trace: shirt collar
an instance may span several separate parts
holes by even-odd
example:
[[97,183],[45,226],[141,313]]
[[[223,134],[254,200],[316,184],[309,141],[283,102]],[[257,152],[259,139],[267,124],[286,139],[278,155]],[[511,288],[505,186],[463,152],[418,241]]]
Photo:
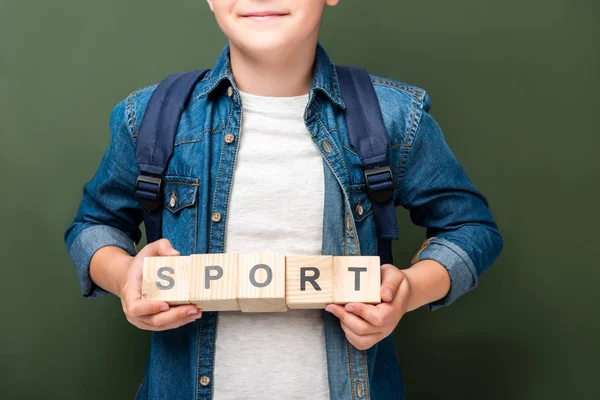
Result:
[[[315,61],[313,67],[313,80],[309,92],[309,99],[313,99],[316,91],[320,91],[326,95],[332,102],[344,109],[345,105],[342,99],[339,83],[334,63],[330,59],[322,45],[318,41],[315,56]],[[214,91],[224,79],[228,79],[235,92],[239,92],[233,77],[230,64],[229,52],[230,48],[228,41],[218,57],[215,64],[203,80],[204,86],[200,91],[198,97],[201,97]]]

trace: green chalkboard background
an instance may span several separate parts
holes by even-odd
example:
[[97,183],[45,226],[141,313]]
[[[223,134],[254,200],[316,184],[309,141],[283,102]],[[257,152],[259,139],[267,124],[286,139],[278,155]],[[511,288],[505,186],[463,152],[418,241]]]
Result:
[[[600,112],[598,66],[600,8],[596,0],[453,0],[406,1],[344,0],[326,12],[319,38],[335,63],[364,65],[369,71],[427,89],[433,101],[432,112],[472,181],[485,193],[505,239],[505,249],[497,263],[482,276],[479,288],[446,309],[431,313],[423,309],[405,316],[394,333],[410,399],[599,399],[600,284],[599,189]],[[2,398],[95,399],[132,399],[143,376],[150,336],[126,322],[117,297],[83,300],[62,234],[72,219],[82,195],[82,184],[92,176],[109,141],[108,118],[112,107],[132,90],[158,81],[173,72],[212,66],[225,41],[205,0],[160,1],[156,0],[0,0],[0,185],[1,269],[0,390]],[[394,247],[396,265],[405,267],[424,237],[423,229],[412,226],[405,210],[398,209],[402,239]]]

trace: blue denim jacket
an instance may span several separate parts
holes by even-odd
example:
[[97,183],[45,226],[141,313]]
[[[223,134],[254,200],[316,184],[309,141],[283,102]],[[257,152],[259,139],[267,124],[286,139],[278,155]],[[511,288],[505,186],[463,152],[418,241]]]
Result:
[[[442,132],[429,112],[429,98],[424,90],[393,80],[371,75],[389,137],[388,157],[394,176],[394,205],[408,208],[413,223],[427,228],[427,239],[412,261],[434,259],[446,267],[451,277],[451,289],[446,297],[428,306],[432,310],[448,305],[477,285],[479,275],[493,263],[502,248],[502,240],[484,197],[471,183],[444,140]],[[163,234],[183,256],[196,253],[223,253],[229,198],[242,121],[241,99],[229,64],[229,47],[226,43],[213,68],[197,85],[183,114],[175,139],[175,148],[164,178]],[[64,234],[67,249],[75,265],[83,297],[94,297],[109,294],[89,279],[89,263],[95,251],[104,246],[119,246],[133,256],[141,236],[142,209],[134,197],[134,185],[139,172],[135,160],[136,139],[146,105],[156,84],[133,92],[114,107],[110,117],[111,141],[93,178],[84,185],[83,198],[73,221]],[[304,116],[311,139],[322,154],[325,184],[322,255],[377,255],[376,227],[371,202],[366,192],[361,161],[349,141],[344,118],[344,106],[335,69],[322,46],[317,44],[313,79]],[[212,381],[218,312],[204,312],[200,319],[176,329],[152,332],[151,349],[136,399],[211,399],[214,386],[225,383]],[[348,342],[337,318],[324,311],[328,379],[332,400],[361,399],[400,399],[404,397],[404,388],[392,334],[368,350],[360,351]],[[175,205],[168,204],[172,191],[178,200]],[[235,136],[232,142],[223,140],[227,133]],[[210,218],[220,212],[221,218]]]

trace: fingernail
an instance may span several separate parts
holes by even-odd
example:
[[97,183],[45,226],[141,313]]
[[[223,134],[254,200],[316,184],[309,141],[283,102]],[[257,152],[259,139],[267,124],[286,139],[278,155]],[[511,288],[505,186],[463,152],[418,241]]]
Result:
[[192,309],[193,310],[188,311],[187,315],[193,315],[197,314],[197,311]]
[[335,314],[333,307],[329,306],[325,308],[325,310],[333,314]]
[[391,300],[393,297],[393,293],[390,288],[385,288],[384,290],[384,294]]
[[345,309],[349,312],[354,312],[355,309],[354,306],[346,306]]
[[166,311],[170,308],[169,307],[168,305],[163,305],[162,307],[161,305],[160,311]]

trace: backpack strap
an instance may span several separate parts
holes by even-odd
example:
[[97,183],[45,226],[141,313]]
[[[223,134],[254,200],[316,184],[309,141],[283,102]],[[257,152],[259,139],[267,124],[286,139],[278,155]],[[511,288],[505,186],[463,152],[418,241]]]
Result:
[[147,244],[162,238],[162,178],[173,151],[175,136],[183,110],[195,86],[208,70],[208,69],[173,74],[161,81],[152,94],[145,111],[139,131],[136,144],[136,162],[140,170],[135,186],[135,197],[144,209],[144,221],[146,229]]
[[393,195],[394,189],[393,176],[387,160],[388,135],[383,120],[379,103],[369,75],[365,69],[360,67],[335,65],[345,106],[345,113],[350,143],[356,150],[364,166],[364,172],[366,189],[372,204],[377,230],[378,251],[380,258],[381,264],[392,263],[391,239],[398,239],[398,228]]

